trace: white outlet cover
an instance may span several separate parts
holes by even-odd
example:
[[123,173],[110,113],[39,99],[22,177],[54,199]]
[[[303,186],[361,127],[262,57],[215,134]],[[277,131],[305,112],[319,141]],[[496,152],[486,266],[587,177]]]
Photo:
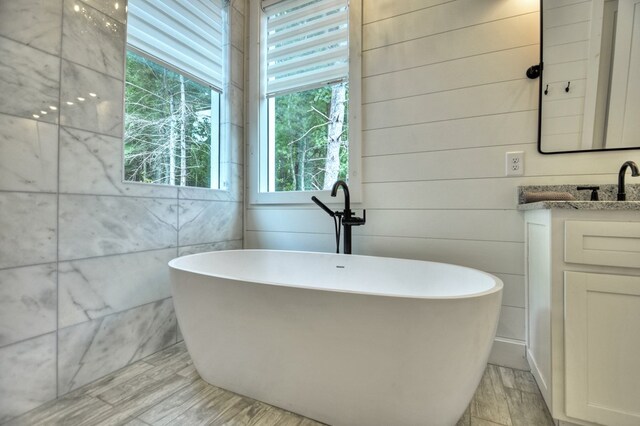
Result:
[[506,176],[520,176],[524,175],[524,151],[518,151],[516,152],[507,152],[505,156],[505,172]]

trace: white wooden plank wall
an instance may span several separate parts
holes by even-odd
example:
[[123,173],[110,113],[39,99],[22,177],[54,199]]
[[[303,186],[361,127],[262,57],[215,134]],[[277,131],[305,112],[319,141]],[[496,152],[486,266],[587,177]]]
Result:
[[[522,214],[516,210],[516,187],[523,184],[614,183],[618,168],[626,158],[640,161],[638,152],[544,156],[537,153],[537,82],[525,78],[525,70],[539,59],[539,13],[537,0],[364,0],[363,57],[363,204],[357,208],[367,208],[367,225],[355,230],[354,253],[440,261],[475,267],[495,274],[505,281],[502,313],[498,331],[500,337],[522,342],[525,337],[524,232]],[[257,248],[332,251],[335,247],[332,220],[314,205],[289,206],[247,206],[245,248]],[[525,177],[504,177],[504,159],[506,151],[525,151]],[[561,105],[552,119],[564,112],[577,114],[583,106],[573,99]],[[566,39],[579,45],[580,38],[570,31]],[[564,0],[557,3],[569,7],[580,2]],[[575,126],[575,119],[570,119],[565,126]]]

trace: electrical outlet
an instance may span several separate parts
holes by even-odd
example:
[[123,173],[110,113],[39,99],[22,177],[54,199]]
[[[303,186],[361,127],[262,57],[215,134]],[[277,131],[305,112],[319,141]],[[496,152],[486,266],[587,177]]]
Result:
[[524,175],[524,151],[520,151],[516,152],[506,152],[506,159],[505,168],[506,176],[520,176]]

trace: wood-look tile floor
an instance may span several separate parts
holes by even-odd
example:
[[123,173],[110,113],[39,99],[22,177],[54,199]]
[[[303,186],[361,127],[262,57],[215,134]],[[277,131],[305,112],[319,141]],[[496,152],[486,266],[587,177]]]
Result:
[[[321,424],[292,413],[208,384],[199,378],[183,343],[180,343],[137,362],[27,413],[11,421],[6,425],[130,425],[257,425],[308,426]],[[479,387],[458,426],[520,425],[533,426],[554,425],[533,378],[529,372],[488,365]]]

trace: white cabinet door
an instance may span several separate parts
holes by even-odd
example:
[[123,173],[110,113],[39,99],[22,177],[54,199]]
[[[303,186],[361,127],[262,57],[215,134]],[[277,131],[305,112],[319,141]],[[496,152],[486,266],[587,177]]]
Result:
[[565,276],[565,346],[566,414],[571,417],[607,425],[640,425],[640,277],[572,272],[566,271]]

